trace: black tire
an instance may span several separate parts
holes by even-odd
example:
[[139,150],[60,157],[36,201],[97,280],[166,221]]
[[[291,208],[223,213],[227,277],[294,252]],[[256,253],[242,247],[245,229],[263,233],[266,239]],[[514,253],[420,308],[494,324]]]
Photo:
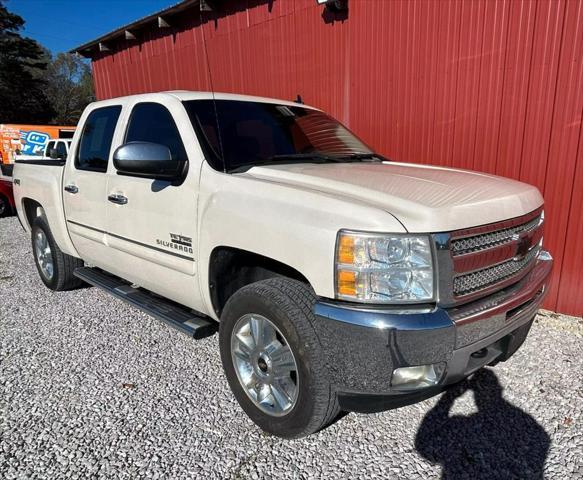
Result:
[[10,216],[12,213],[12,209],[10,204],[8,200],[5,196],[0,194],[0,218]]
[[[32,248],[36,266],[42,281],[48,288],[54,291],[62,291],[74,289],[83,285],[83,281],[73,275],[75,269],[84,265],[83,260],[63,253],[56,243],[46,220],[44,217],[39,216],[34,219],[32,226]],[[53,266],[53,273],[51,278],[47,277],[41,268],[35,246],[35,237],[39,231],[43,232],[47,240],[50,247],[50,254],[52,258]]]
[[[299,438],[316,432],[335,420],[340,412],[336,394],[329,380],[329,376],[318,337],[312,325],[315,320],[313,309],[316,298],[312,289],[307,285],[295,280],[284,278],[273,278],[248,285],[237,291],[228,301],[221,315],[219,338],[222,362],[230,386],[238,402],[249,417],[264,431],[283,438]],[[237,322],[241,317],[251,313],[260,315],[268,319],[280,330],[293,353],[298,367],[298,393],[296,402],[289,412],[282,416],[273,416],[263,412],[252,401],[239,381],[231,355],[231,336]]]

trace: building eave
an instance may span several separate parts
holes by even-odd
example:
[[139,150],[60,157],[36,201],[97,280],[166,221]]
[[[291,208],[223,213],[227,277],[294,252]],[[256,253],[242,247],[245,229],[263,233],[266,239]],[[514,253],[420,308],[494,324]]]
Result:
[[171,17],[184,11],[200,5],[201,0],[183,0],[164,9],[144,17],[114,30],[86,43],[72,49],[69,53],[75,53],[87,58],[91,58],[100,52],[107,51],[107,43],[120,39],[127,39],[132,36],[136,37],[136,33],[140,30],[147,27],[162,28],[167,28],[171,23]]

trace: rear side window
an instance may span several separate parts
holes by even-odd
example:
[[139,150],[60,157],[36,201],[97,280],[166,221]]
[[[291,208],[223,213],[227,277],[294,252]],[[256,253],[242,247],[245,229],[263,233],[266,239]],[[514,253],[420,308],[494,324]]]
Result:
[[101,172],[106,172],[114,132],[121,110],[121,106],[111,106],[97,109],[92,111],[87,118],[82,133],[75,161],[75,165],[77,169]]
[[187,160],[185,148],[173,118],[167,108],[160,104],[154,103],[140,103],[135,106],[131,115],[126,135],[125,143],[140,141],[154,143],[164,145],[168,147],[174,160]]

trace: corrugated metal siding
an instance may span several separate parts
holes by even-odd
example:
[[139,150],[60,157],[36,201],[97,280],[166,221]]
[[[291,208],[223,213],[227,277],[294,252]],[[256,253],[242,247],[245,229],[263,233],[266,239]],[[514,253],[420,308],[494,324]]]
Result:
[[335,115],[381,152],[394,159],[467,168],[509,176],[536,185],[545,195],[547,223],[545,242],[556,258],[553,282],[545,307],[572,314],[583,315],[583,253],[580,240],[583,235],[583,59],[583,2],[572,0],[444,0],[439,2],[351,0],[348,19],[329,18],[314,0],[252,0],[225,3],[224,11],[200,27],[200,14],[196,9],[182,15],[170,30],[154,29],[138,42],[123,42],[112,51],[93,60],[93,67],[98,99],[134,93],[174,89],[210,90],[209,71],[204,52],[203,31],[210,60],[210,69],[215,90],[293,99],[299,92],[306,101]]

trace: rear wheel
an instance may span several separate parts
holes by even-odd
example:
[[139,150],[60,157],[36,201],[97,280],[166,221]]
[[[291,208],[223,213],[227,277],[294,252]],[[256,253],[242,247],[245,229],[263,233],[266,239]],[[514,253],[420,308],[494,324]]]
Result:
[[84,266],[82,260],[63,253],[59,248],[56,243],[45,219],[39,216],[34,219],[32,227],[32,247],[36,265],[41,279],[46,286],[52,290],[57,291],[68,290],[76,288],[84,284],[81,280],[74,276],[73,272],[76,268]]
[[316,432],[336,418],[339,412],[336,395],[329,381],[329,377],[316,332],[312,326],[315,296],[310,287],[298,281],[285,278],[275,278],[254,283],[239,290],[228,301],[221,316],[220,331],[220,344],[222,361],[227,378],[235,396],[243,409],[256,424],[265,431],[284,438],[297,438]]

